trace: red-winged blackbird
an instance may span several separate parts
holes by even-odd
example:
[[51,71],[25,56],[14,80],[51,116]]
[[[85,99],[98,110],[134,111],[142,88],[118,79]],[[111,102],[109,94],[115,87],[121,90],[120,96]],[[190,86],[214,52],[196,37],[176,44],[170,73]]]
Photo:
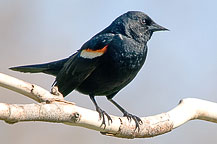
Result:
[[139,131],[139,123],[142,123],[141,119],[138,117],[129,113],[112,99],[118,92],[134,79],[138,72],[141,68],[145,61],[147,53],[147,42],[155,31],[167,30],[167,29],[157,24],[148,16],[142,12],[136,11],[129,11],[116,19],[106,28],[94,36],[89,40],[75,53],[71,56],[67,58],[49,63],[14,67],[9,69],[22,72],[36,73],[41,72],[56,76],[54,86],[57,86],[60,93],[64,96],[68,95],[71,91],[76,90],[84,94],[88,95],[94,104],[99,115],[103,119],[101,123],[105,125],[105,115],[108,119],[108,122],[112,120],[110,116],[98,106],[95,100],[95,96],[106,96],[108,100],[114,104],[129,120],[133,119],[136,123],[136,127]]

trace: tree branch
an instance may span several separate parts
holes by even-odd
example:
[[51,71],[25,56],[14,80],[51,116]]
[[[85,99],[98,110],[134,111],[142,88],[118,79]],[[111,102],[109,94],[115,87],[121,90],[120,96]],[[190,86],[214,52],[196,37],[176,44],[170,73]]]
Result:
[[31,84],[6,75],[1,73],[0,74],[0,86],[22,94],[40,103],[35,104],[12,104],[0,103],[0,119],[8,123],[12,124],[17,122],[30,121],[43,121],[48,122],[63,123],[68,125],[77,126],[83,127],[99,131],[105,135],[124,138],[142,138],[151,137],[162,134],[166,133],[181,125],[190,120],[198,119],[203,120],[209,121],[217,123],[217,103],[207,101],[193,98],[189,98],[181,100],[178,106],[171,110],[171,111],[153,116],[145,117],[141,117],[143,124],[140,125],[140,131],[135,130],[135,122],[133,121],[130,122],[126,117],[111,116],[113,122],[108,124],[108,121],[106,121],[106,127],[103,125],[101,125],[102,121],[99,117],[99,114],[95,111],[79,107],[72,103],[64,100],[63,97],[54,95],[48,91],[36,85]]

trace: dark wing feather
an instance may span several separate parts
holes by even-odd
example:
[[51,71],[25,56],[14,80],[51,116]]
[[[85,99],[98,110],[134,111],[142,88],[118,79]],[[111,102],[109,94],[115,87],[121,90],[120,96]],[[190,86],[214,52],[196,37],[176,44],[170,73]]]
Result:
[[72,57],[65,63],[63,67],[58,74],[56,78],[55,84],[58,88],[59,92],[65,96],[75,89],[81,83],[93,72],[97,65],[97,61],[95,60],[94,62],[94,60],[90,62],[85,59],[80,57],[78,52],[77,54]]
[[90,49],[94,51],[97,50],[101,49],[109,44],[112,40],[114,35],[112,34],[104,34],[106,35],[101,35],[97,36],[97,35],[84,44],[80,50],[75,54],[69,58],[69,60],[65,63],[63,67],[59,72],[54,83],[58,88],[59,92],[65,96],[75,89],[76,88],[89,76],[90,76],[93,71],[97,68],[100,63],[100,56],[95,58],[89,59],[81,56],[82,50],[86,50],[86,49],[90,50]]

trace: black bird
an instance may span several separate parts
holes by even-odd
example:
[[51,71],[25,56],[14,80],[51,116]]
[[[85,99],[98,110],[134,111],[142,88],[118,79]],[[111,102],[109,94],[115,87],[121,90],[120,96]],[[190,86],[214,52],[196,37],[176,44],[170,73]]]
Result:
[[108,122],[112,120],[110,116],[98,106],[94,96],[106,96],[108,100],[114,104],[123,114],[129,120],[133,119],[137,125],[135,129],[139,128],[139,123],[142,123],[141,119],[138,117],[129,113],[112,99],[119,91],[132,81],[144,64],[147,54],[147,42],[155,31],[167,30],[167,29],[157,24],[148,16],[142,12],[136,11],[130,11],[115,19],[109,26],[94,36],[89,40],[75,53],[69,57],[64,59],[48,63],[14,67],[9,69],[22,72],[36,73],[40,72],[56,76],[54,86],[57,86],[60,93],[64,96],[68,95],[71,91],[76,90],[84,94],[88,95],[94,104],[99,115],[103,119],[101,123],[105,125],[105,115],[108,119]]

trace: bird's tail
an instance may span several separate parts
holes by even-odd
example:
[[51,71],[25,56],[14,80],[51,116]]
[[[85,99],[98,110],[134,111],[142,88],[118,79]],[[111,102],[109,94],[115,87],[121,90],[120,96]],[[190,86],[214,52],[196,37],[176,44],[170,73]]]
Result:
[[20,66],[8,68],[14,71],[24,72],[25,73],[40,73],[40,72],[56,76],[65,63],[69,58],[65,58],[67,59],[64,59],[52,62],[41,64],[30,65]]

